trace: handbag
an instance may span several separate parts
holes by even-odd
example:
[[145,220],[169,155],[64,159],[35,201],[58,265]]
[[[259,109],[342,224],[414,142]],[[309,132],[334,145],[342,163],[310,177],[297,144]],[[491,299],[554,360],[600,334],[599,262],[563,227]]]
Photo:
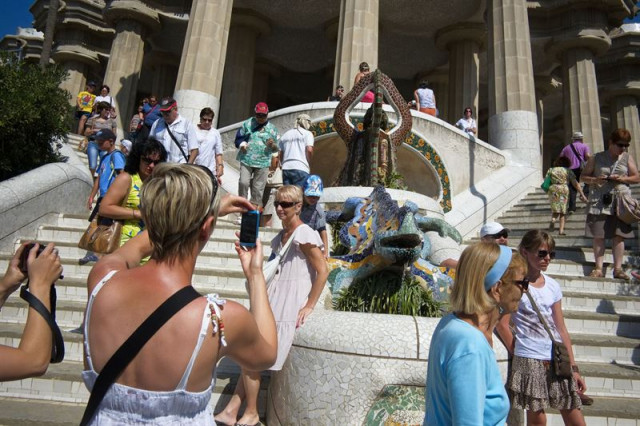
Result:
[[104,397],[111,386],[127,366],[156,332],[171,318],[184,307],[201,295],[190,285],[179,290],[172,295],[149,316],[109,359],[96,379],[86,408],[80,423],[81,426],[89,424]]
[[99,224],[104,223],[105,219],[98,215],[95,216],[83,234],[78,244],[79,248],[98,253],[108,254],[116,250],[119,246],[122,229],[122,221],[118,220],[112,220],[111,225]]
[[617,218],[629,225],[636,223],[640,221],[640,202],[632,197],[630,191],[620,191],[616,190],[614,194],[616,199],[615,210]]
[[542,184],[541,183],[541,188],[545,191],[543,192],[548,192],[551,185],[551,176],[548,172]]
[[267,179],[266,187],[271,188],[275,187],[279,187],[283,185],[283,173],[281,167],[278,166],[274,171],[269,171]]
[[564,343],[556,341],[551,331],[533,298],[529,292],[525,292],[528,298],[537,315],[549,336],[552,342],[551,361],[556,376],[569,379],[572,378],[573,374],[567,347]]

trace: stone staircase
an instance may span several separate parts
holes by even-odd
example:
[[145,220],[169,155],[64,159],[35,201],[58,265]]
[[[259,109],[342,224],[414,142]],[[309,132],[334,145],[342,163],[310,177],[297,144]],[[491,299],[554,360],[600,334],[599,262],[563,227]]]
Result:
[[[52,364],[43,377],[0,383],[0,425],[67,425],[78,424],[89,396],[81,377],[83,351],[81,335],[69,331],[81,325],[87,298],[86,279],[92,265],[78,265],[78,259],[84,256],[85,252],[76,247],[81,235],[88,225],[87,216],[60,214],[55,224],[44,224],[39,227],[35,240],[45,242],[54,242],[59,250],[64,270],[64,279],[57,282],[56,286],[58,299],[56,319],[63,333],[66,351],[65,360],[59,364]],[[239,228],[233,217],[219,219],[215,232],[198,259],[193,279],[194,287],[201,293],[217,293],[222,297],[240,302],[248,307],[248,296],[245,289],[244,278],[234,247],[235,233]],[[28,305],[14,292],[7,301],[0,312],[0,344],[18,346],[28,311]],[[227,358],[219,363],[216,383],[211,402],[216,412],[221,410],[231,396],[239,374],[239,367]],[[260,235],[264,245],[266,259],[270,251],[269,243],[279,230],[272,228],[261,228]],[[261,385],[259,409],[262,418],[266,417],[266,392],[269,382],[269,376],[265,374]],[[9,251],[0,254],[0,271],[4,272],[12,255]],[[68,143],[75,147],[80,139],[71,135]],[[16,242],[16,248],[21,241],[31,240],[33,236],[25,236]],[[86,154],[78,153],[79,157],[86,161]]]
[[[583,237],[584,213],[567,217],[566,236],[557,236],[557,258],[551,265],[548,272],[561,283],[564,295],[563,306],[567,326],[572,336],[575,353],[595,404],[584,409],[588,425],[640,425],[640,314],[640,285],[610,278],[598,279],[585,277],[593,267],[593,257],[590,247],[591,241]],[[37,241],[54,242],[59,249],[63,262],[65,279],[57,283],[58,300],[57,319],[65,338],[66,358],[61,364],[51,365],[43,377],[0,383],[0,425],[69,425],[78,423],[89,395],[81,379],[82,363],[82,336],[68,331],[81,325],[86,298],[86,278],[91,265],[79,266],[77,260],[85,254],[75,246],[87,224],[86,216],[60,214],[55,224],[42,224],[36,237]],[[244,280],[237,258],[233,250],[234,232],[239,228],[232,219],[221,219],[213,236],[198,259],[193,283],[201,293],[218,292],[221,296],[247,304]],[[540,189],[529,195],[497,220],[511,229],[510,244],[514,248],[527,229],[548,227],[550,214],[546,196]],[[0,312],[0,344],[18,346],[27,312],[27,304],[14,293]],[[223,360],[218,367],[218,378],[212,399],[216,411],[220,410],[228,400],[237,380],[239,368],[229,360]],[[261,417],[265,417],[266,391],[270,379],[265,375],[259,397]],[[638,260],[631,254],[638,251],[638,242],[632,241],[627,247],[626,264],[634,264]],[[276,228],[261,229],[261,239],[266,243],[276,234]],[[0,270],[4,271],[11,256],[9,252],[0,253]],[[560,414],[551,412],[548,425],[563,425]],[[77,145],[78,139],[70,136],[70,144]],[[604,262],[612,262],[610,249]]]
[[[576,358],[587,384],[588,394],[594,398],[595,405],[583,408],[587,425],[640,425],[640,309],[640,284],[633,281],[629,283],[612,278],[612,257],[609,244],[605,258],[605,278],[587,278],[594,266],[594,259],[590,239],[583,237],[586,215],[580,203],[578,212],[567,217],[566,236],[559,236],[557,230],[552,233],[556,242],[556,258],[549,267],[548,274],[560,282],[563,293],[563,309],[566,325],[571,335]],[[504,227],[510,228],[509,245],[515,248],[526,231],[535,228],[548,229],[551,215],[547,195],[538,188],[497,219]],[[638,267],[638,240],[626,240],[625,264],[627,272]],[[563,425],[562,419],[558,412],[548,415],[549,425]],[[640,191],[634,190],[634,197],[640,197]]]

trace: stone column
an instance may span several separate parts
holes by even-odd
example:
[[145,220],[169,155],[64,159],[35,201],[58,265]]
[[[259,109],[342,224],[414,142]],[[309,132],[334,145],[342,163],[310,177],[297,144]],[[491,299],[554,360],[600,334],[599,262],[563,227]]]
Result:
[[61,64],[68,74],[67,78],[60,85],[61,88],[68,91],[71,95],[70,104],[76,105],[76,95],[85,88],[87,81],[88,66],[83,62],[75,60],[69,60],[71,61],[66,61]]
[[259,60],[255,62],[254,70],[254,74],[252,82],[252,93],[250,105],[254,105],[260,102],[266,101],[268,97],[269,81],[271,77],[279,78],[281,74],[281,69],[276,65],[265,60]]
[[105,74],[104,82],[111,87],[111,92],[118,115],[118,127],[119,137],[123,134],[123,130],[128,128],[129,120],[131,118],[136,100],[137,86],[142,65],[144,46],[144,38],[149,29],[158,29],[160,24],[157,12],[149,8],[140,1],[137,8],[131,9],[130,2],[123,0],[115,0],[104,10],[104,19],[109,23],[115,26],[116,34],[112,44]]
[[610,100],[611,128],[612,131],[619,128],[624,128],[630,131],[632,137],[631,144],[629,151],[635,160],[637,165],[640,164],[640,119],[638,109],[639,102],[637,97],[629,94],[627,95],[622,94],[614,97]]
[[225,106],[220,110],[219,127],[245,120],[252,112],[251,98],[254,73],[256,45],[257,37],[261,34],[270,34],[270,27],[264,18],[242,12],[234,12],[232,16],[224,75],[222,86],[222,100]]
[[[152,94],[155,94],[161,98],[172,94],[176,84],[178,72],[178,68],[174,65],[170,64],[159,64],[154,67],[152,86]],[[181,115],[183,112],[183,103],[179,102]]]
[[351,89],[356,75],[359,71],[358,66],[363,61],[369,64],[371,71],[376,70],[378,63],[379,4],[379,0],[341,0],[340,15],[333,88],[342,83],[347,91]]
[[540,155],[538,125],[537,121],[529,26],[525,0],[488,0],[487,5],[488,24],[489,78],[489,143],[500,149],[510,152],[514,162],[540,169]]
[[223,77],[232,10],[233,0],[193,0],[175,89],[174,97],[178,102],[180,114],[194,122],[199,122],[199,111],[207,105],[215,111],[214,126],[218,118]]
[[604,150],[601,125],[600,106],[598,94],[598,88],[592,51],[583,47],[575,47],[565,50],[562,56],[563,86],[564,121],[565,139],[569,140],[574,131],[581,131],[584,135],[584,141],[594,153]]
[[[462,23],[443,28],[436,33],[436,46],[441,49],[447,49],[449,53],[449,85],[447,117],[452,121],[463,116],[464,107],[472,107],[475,117],[478,111],[479,73],[479,54],[481,47],[485,42],[487,36],[484,24],[478,23]],[[439,106],[441,113],[444,109]]]

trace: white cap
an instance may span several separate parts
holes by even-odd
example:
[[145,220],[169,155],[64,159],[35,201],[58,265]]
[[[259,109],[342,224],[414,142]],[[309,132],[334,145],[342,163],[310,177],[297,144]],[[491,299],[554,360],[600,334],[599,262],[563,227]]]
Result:
[[132,142],[126,139],[122,139],[124,140],[121,140],[121,145],[125,147],[128,150],[126,151],[131,151],[132,146]]
[[502,231],[503,230],[507,230],[505,231],[510,232],[509,228],[504,228],[500,223],[496,222],[488,222],[480,228],[480,237],[482,238],[487,235],[494,235]]

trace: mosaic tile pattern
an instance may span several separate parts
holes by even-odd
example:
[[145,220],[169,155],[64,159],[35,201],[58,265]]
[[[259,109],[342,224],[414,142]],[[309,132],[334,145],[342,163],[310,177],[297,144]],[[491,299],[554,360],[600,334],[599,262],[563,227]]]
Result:
[[425,414],[424,410],[425,406],[425,387],[396,385],[389,385],[384,387],[376,400],[367,414],[363,425],[370,426],[421,425]]
[[[421,153],[437,172],[442,189],[442,196],[439,201],[442,208],[445,213],[450,211],[452,207],[451,200],[450,180],[447,171],[441,158],[437,153],[431,144],[411,131],[406,137],[404,142]],[[336,132],[332,118],[328,118],[313,123],[311,130],[315,137],[318,137]],[[363,130],[363,117],[351,117],[352,122],[359,131]]]

